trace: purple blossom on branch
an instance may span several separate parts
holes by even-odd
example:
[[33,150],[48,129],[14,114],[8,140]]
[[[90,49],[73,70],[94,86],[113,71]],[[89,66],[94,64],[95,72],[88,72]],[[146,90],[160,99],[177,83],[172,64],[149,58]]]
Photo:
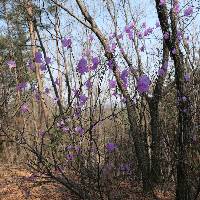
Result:
[[71,38],[67,38],[65,37],[61,42],[63,46],[63,47],[67,47],[67,49],[71,48],[72,44]]
[[59,78],[55,78],[57,79],[53,82],[57,85],[60,86],[60,82]]
[[7,64],[10,69],[15,68],[16,68],[16,62],[12,60],[8,60],[10,61],[7,61]]
[[48,94],[49,94],[50,91],[49,88],[45,88],[45,93]]
[[83,106],[86,102],[88,98],[88,96],[87,98],[84,94],[80,94],[82,95],[79,95],[79,98],[80,106]]
[[187,73],[184,75],[184,80],[187,82],[191,81],[190,80],[190,75],[191,74]]
[[169,38],[169,33],[167,32],[165,32],[164,35],[163,35],[165,40],[168,40]]
[[160,1],[159,5],[162,6],[166,4],[166,0],[160,0]]
[[174,11],[177,15],[180,11],[180,6],[177,2],[174,7]]
[[45,57],[45,62],[48,66],[51,62],[51,58],[49,57]]
[[61,128],[61,129],[64,133],[68,133],[69,132],[69,128],[64,126],[64,127]]
[[114,60],[112,59],[111,58],[108,62],[109,69],[111,69],[112,70],[114,66]]
[[94,39],[94,36],[91,34],[89,34],[89,40],[91,43]]
[[160,22],[158,20],[156,23],[156,28],[160,27]]
[[67,154],[66,157],[66,159],[70,161],[74,160],[74,155],[72,154]]
[[29,109],[27,104],[23,104],[20,109],[21,112],[24,113],[29,112]]
[[75,129],[76,132],[79,133],[80,136],[83,136],[84,132],[84,130],[81,126],[77,126]]
[[87,88],[88,89],[92,88],[92,82],[89,80],[88,79],[85,83],[85,85]]
[[158,72],[158,76],[162,76],[161,77],[165,76],[166,72],[163,68],[159,68]]
[[32,61],[30,59],[28,63],[27,62],[27,66],[33,73],[35,71],[35,67]]
[[143,37],[143,33],[142,32],[138,32],[137,35],[139,39],[142,39]]
[[22,83],[18,83],[16,87],[16,91],[20,91],[25,90],[27,86],[27,82],[20,82]]
[[117,149],[117,145],[114,143],[111,142],[106,144],[106,149],[109,150],[107,151],[111,153],[112,152]]
[[143,75],[139,77],[137,81],[137,89],[140,94],[144,93],[149,91],[150,83],[151,83],[149,77],[147,75]]
[[98,66],[100,63],[99,58],[98,57],[94,57],[92,58],[92,62],[93,66],[92,64],[92,70],[96,70]]
[[42,71],[46,71],[47,69],[46,64],[43,63],[40,67],[41,72]]
[[38,63],[42,63],[43,62],[42,59],[42,53],[40,52],[36,52],[35,55],[35,62]]
[[128,69],[124,69],[126,70],[123,70],[120,76],[121,80],[123,81],[124,87],[127,87],[128,81],[128,77],[129,73]]
[[88,72],[87,60],[84,58],[82,58],[79,62],[77,66],[77,71],[82,75]]
[[192,16],[193,10],[194,9],[190,6],[184,10],[184,16],[189,17],[191,14]]
[[111,89],[116,87],[117,86],[117,82],[114,80],[109,80],[109,88]]
[[172,54],[176,54],[176,49],[174,47],[172,50]]

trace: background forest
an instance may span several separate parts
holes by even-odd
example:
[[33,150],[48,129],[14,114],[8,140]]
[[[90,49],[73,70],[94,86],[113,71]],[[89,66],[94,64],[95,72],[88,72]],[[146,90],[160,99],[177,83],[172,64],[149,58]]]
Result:
[[[194,0],[75,0],[0,0],[0,166],[21,166],[32,174],[26,177],[33,185],[23,189],[23,199],[37,199],[32,196],[32,188],[51,182],[64,189],[64,193],[68,191],[73,197],[66,197],[62,199],[107,200],[149,199],[188,200],[200,200],[200,73],[200,0]],[[0,194],[0,200],[6,196]],[[51,196],[47,199],[57,199]]]

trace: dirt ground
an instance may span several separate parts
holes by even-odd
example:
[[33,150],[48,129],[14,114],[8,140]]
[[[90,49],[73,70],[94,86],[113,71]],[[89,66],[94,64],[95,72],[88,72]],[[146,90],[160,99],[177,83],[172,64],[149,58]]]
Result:
[[26,199],[33,200],[76,200],[77,198],[71,194],[63,191],[61,187],[55,184],[49,183],[44,185],[40,185],[33,187],[34,186],[32,182],[29,177],[31,177],[31,173],[24,169],[19,167],[1,166],[0,167],[0,200],[28,200]]
[[[42,185],[37,185],[35,186],[31,180],[31,175],[28,171],[21,167],[1,166],[0,167],[0,200],[56,200],[78,200],[77,197],[76,197],[69,192],[65,191],[58,185],[51,183],[46,184]],[[122,199],[125,200],[150,200],[147,198],[143,197],[140,191],[133,191],[133,187],[124,183],[120,189],[122,189],[122,191],[126,193],[126,198]],[[175,198],[170,197],[170,194],[166,193],[164,194],[157,192],[156,194],[158,198],[158,200],[172,200]],[[127,194],[131,194],[129,195],[127,197]]]

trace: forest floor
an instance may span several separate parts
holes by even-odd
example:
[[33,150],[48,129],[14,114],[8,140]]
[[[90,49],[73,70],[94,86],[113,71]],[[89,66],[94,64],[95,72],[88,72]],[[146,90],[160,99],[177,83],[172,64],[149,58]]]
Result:
[[[68,192],[61,187],[61,186],[51,183],[46,184],[42,185],[38,185],[32,184],[34,183],[27,178],[31,176],[31,173],[21,167],[14,167],[3,165],[5,166],[0,166],[0,200],[56,200],[78,200],[74,195],[69,192]],[[122,183],[123,193],[129,194],[131,194],[119,200],[150,200],[149,198],[143,197],[140,189],[136,189],[135,193],[132,189],[134,188],[127,183]],[[161,193],[157,192],[156,194],[159,200],[171,200],[175,199],[171,197],[169,193],[165,193],[165,195]]]
[[65,191],[58,185],[51,183],[46,184],[42,185],[34,185],[32,181],[28,180],[28,178],[26,178],[31,176],[32,175],[28,171],[23,168],[19,167],[1,166],[0,167],[0,200],[27,200],[25,199],[33,200],[77,200],[77,198],[68,192]]

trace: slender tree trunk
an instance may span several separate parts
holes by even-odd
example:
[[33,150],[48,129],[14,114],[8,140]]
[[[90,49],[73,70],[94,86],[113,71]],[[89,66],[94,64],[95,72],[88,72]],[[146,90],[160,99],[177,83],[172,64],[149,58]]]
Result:
[[[191,185],[189,182],[190,178],[189,177],[189,171],[188,152],[190,144],[189,139],[190,134],[191,130],[191,118],[190,103],[189,98],[186,94],[186,88],[184,80],[184,67],[185,67],[184,63],[183,54],[180,49],[177,37],[177,17],[175,12],[171,8],[170,18],[171,16],[171,24],[169,24],[168,14],[166,5],[160,5],[160,0],[156,0],[156,7],[163,34],[165,33],[169,33],[169,38],[165,40],[168,48],[170,52],[171,58],[173,59],[175,68],[175,78],[177,94],[178,106],[178,119],[177,142],[177,163],[176,167],[177,173],[176,198],[176,200],[191,200]],[[178,3],[178,0],[173,0],[174,5]],[[187,97],[185,101],[182,100],[183,97]],[[175,53],[171,52],[175,49]],[[171,27],[171,32],[169,31]]]

